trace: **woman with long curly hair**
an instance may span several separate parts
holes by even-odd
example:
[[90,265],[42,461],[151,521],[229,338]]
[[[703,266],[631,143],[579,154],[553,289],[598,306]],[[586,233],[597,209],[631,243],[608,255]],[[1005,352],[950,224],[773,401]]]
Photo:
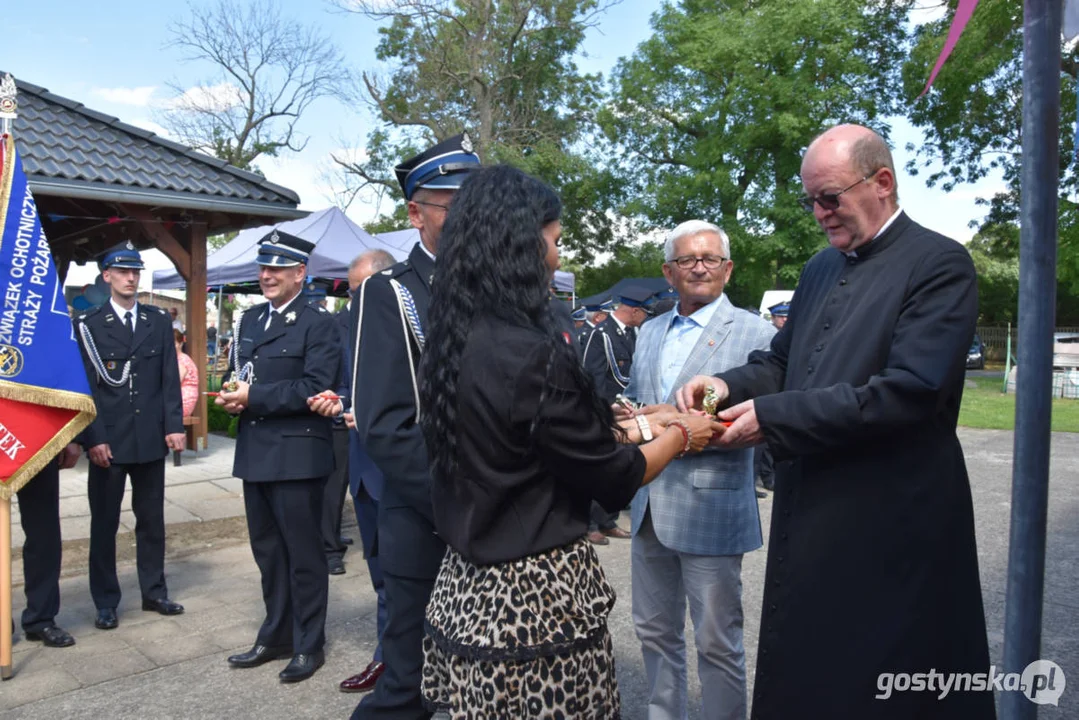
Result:
[[618,718],[620,709],[607,617],[616,599],[592,546],[585,538],[592,499],[609,508],[621,508],[675,456],[703,448],[719,428],[710,418],[688,415],[649,415],[650,422],[615,424],[610,409],[597,397],[573,350],[558,331],[550,314],[548,286],[558,263],[561,201],[550,187],[516,169],[498,165],[473,172],[456,194],[443,230],[420,374],[421,419],[432,472],[432,497],[436,529],[449,546],[427,609],[423,690],[428,707],[456,718]]

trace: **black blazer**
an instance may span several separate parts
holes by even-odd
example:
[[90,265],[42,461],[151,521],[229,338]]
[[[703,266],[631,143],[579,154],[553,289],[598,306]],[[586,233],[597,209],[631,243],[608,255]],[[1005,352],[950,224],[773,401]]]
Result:
[[519,327],[491,318],[481,318],[473,326],[462,358],[458,384],[458,469],[453,477],[434,477],[432,491],[436,528],[445,541],[474,564],[488,564],[509,561],[568,544],[586,533],[592,499],[609,509],[625,507],[640,485],[645,471],[645,458],[635,445],[617,443],[611,431],[590,411],[591,400],[573,372],[573,351],[555,346],[564,339],[544,337],[538,330]]

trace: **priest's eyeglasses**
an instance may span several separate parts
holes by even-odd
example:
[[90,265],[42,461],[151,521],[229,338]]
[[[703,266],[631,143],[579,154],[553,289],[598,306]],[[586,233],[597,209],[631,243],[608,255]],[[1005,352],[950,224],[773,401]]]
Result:
[[804,196],[799,198],[799,202],[804,209],[808,212],[813,212],[814,208],[814,204],[819,204],[824,211],[832,211],[837,210],[840,206],[840,196],[859,185],[869,180],[875,176],[877,171],[875,171],[857,181],[845,188],[835,193],[822,193],[817,196]]
[[706,255],[698,257],[691,255],[676,257],[671,262],[678,266],[681,270],[692,270],[699,262],[707,269],[712,270],[721,266],[728,258],[716,255]]

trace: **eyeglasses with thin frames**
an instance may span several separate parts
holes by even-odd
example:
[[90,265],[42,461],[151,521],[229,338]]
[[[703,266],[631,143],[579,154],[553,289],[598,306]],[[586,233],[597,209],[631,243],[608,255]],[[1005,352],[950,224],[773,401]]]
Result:
[[671,262],[683,270],[690,270],[697,266],[698,261],[707,269],[712,270],[721,266],[729,258],[713,255],[695,256],[689,255],[674,258]]
[[837,210],[840,206],[840,196],[852,189],[874,177],[879,171],[879,169],[855,182],[843,189],[835,193],[822,193],[817,196],[804,196],[799,198],[799,202],[804,209],[809,212],[813,212],[814,208],[814,204],[819,204],[824,211],[832,211]]
[[442,204],[424,201],[417,200],[411,201],[419,205],[423,205],[438,208],[448,213],[450,211],[450,207]]

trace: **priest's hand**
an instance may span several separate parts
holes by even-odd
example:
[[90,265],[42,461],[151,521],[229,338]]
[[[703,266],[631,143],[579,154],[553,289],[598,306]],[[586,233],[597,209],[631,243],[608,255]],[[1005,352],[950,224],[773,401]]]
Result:
[[723,433],[713,440],[713,445],[726,449],[737,449],[755,446],[764,442],[764,437],[756,416],[754,400],[748,400],[718,413],[718,419],[733,422]]

